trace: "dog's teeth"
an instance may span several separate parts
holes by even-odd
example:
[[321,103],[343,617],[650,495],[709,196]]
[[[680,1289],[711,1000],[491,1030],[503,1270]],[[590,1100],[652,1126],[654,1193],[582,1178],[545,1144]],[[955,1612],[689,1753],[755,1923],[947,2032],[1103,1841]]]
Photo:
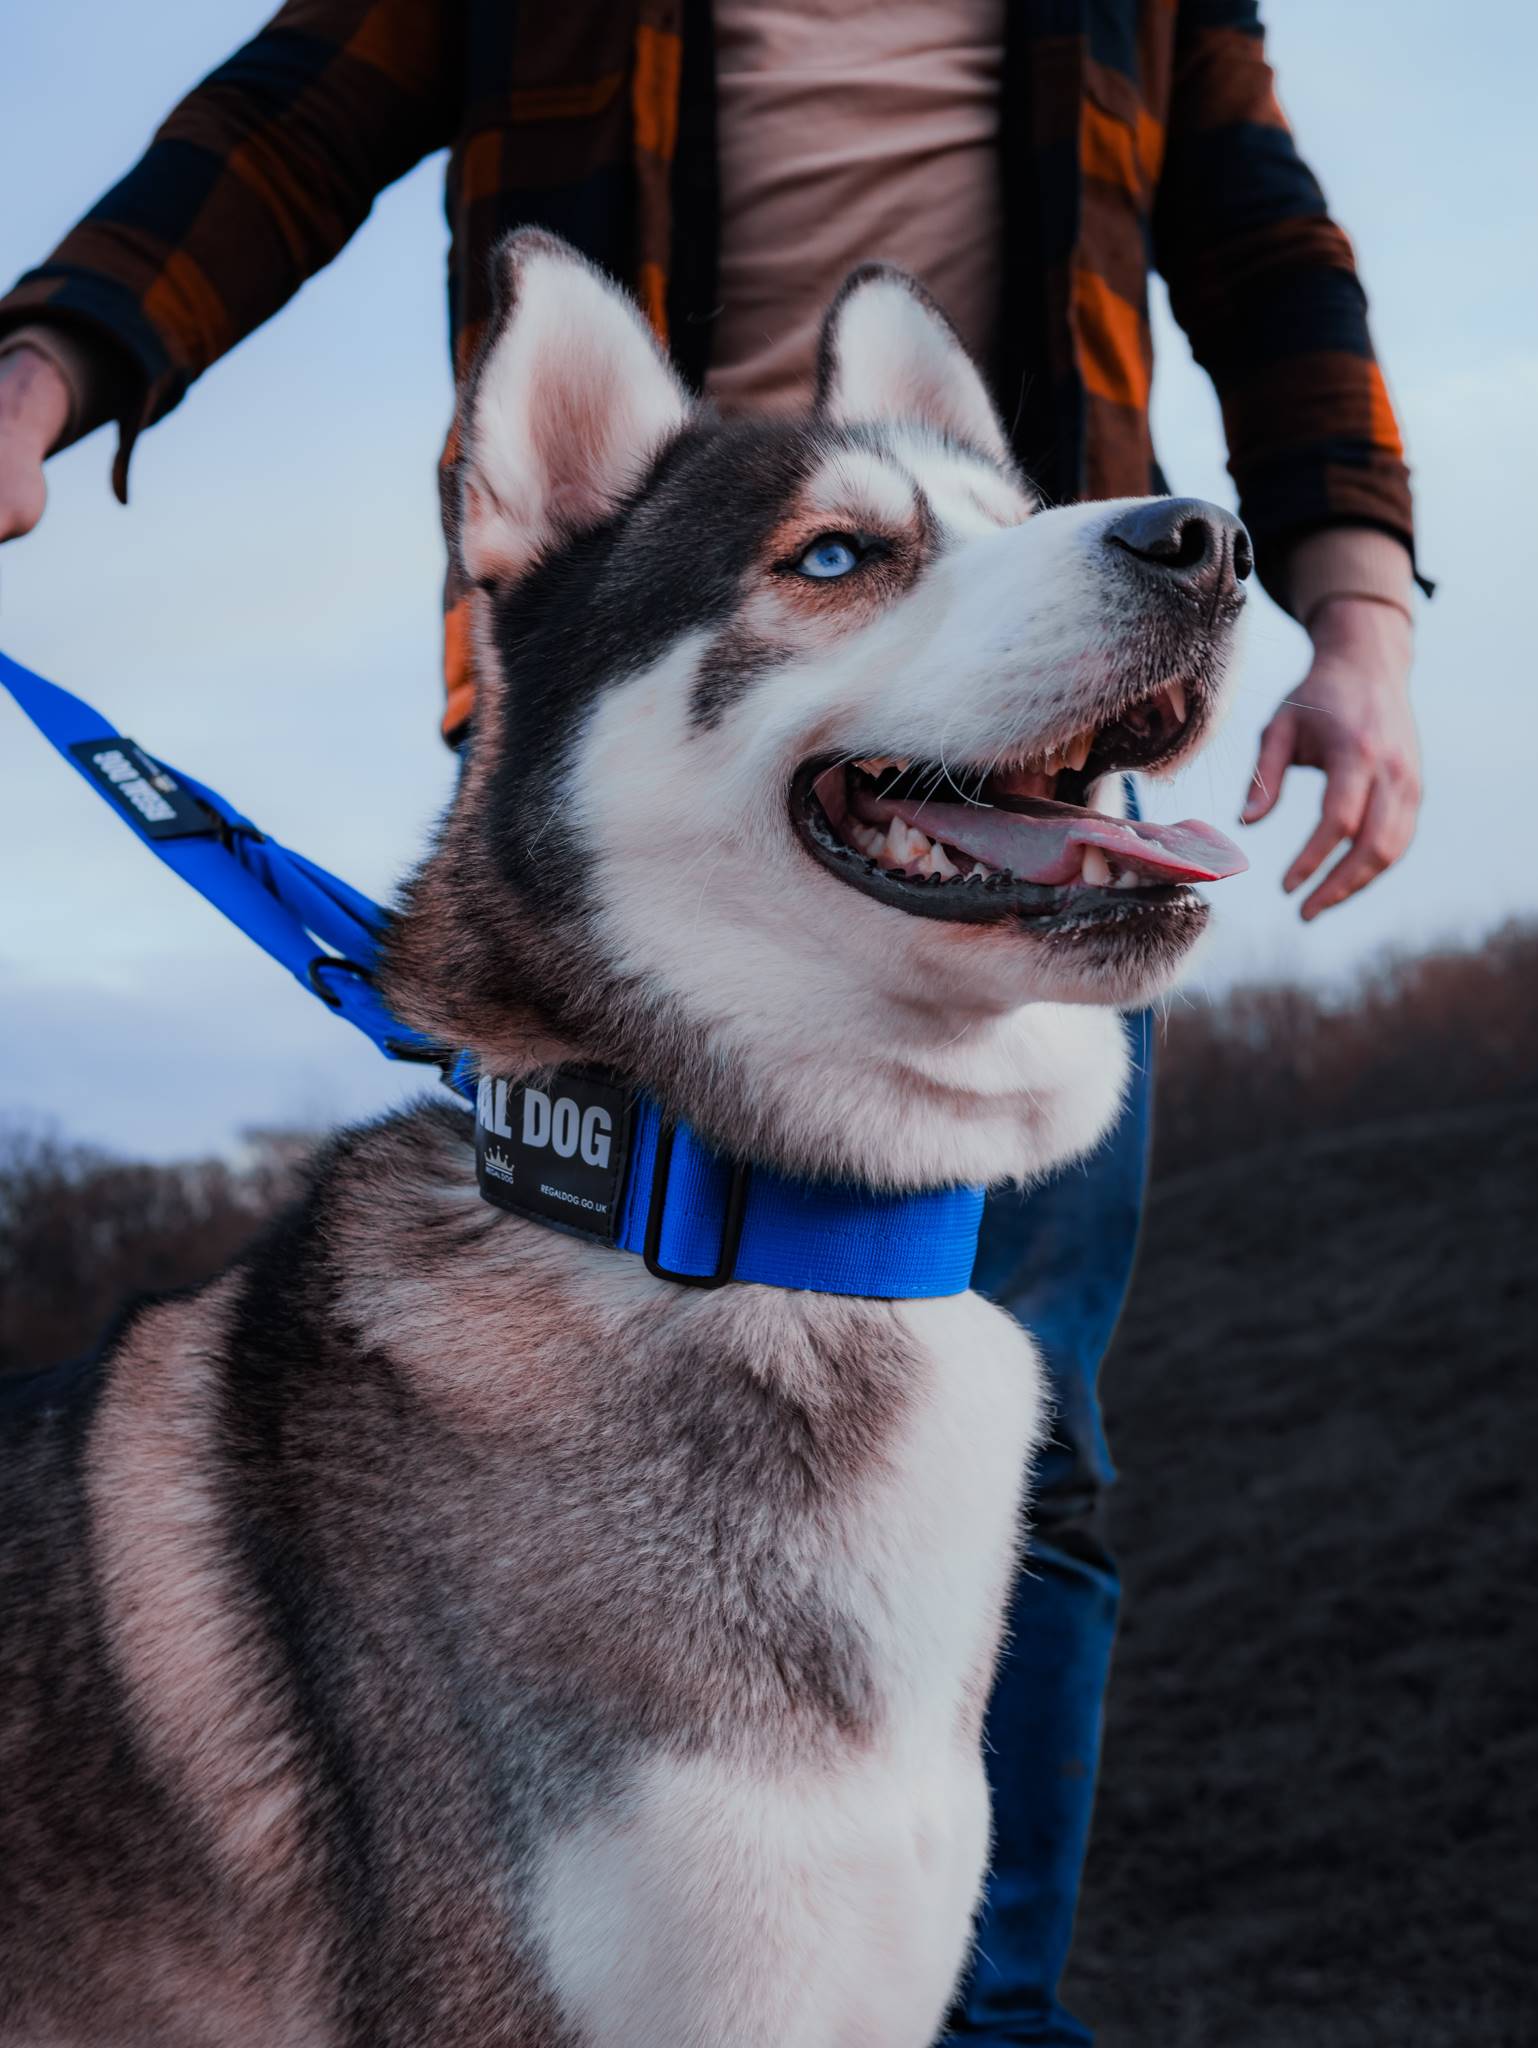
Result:
[[1183,726],[1187,718],[1187,694],[1183,685],[1177,682],[1169,685],[1166,693],[1168,701],[1178,722]]
[[1112,883],[1112,871],[1108,859],[1099,847],[1091,845],[1084,848],[1081,873],[1082,882],[1091,885],[1105,887]]
[[1082,771],[1089,757],[1094,741],[1093,730],[1080,733],[1069,745],[1065,752],[1066,765],[1076,772]]
[[856,841],[872,853],[887,871],[896,869],[917,870],[917,879],[930,872],[937,848],[927,835],[898,817],[890,820],[885,833],[867,827],[867,836]]
[[943,846],[938,842],[934,842],[931,847],[928,864],[931,875],[946,880],[953,878],[958,871],[946,855]]
[[1118,875],[1112,885],[1113,888],[1121,890],[1135,888],[1140,885],[1140,878],[1137,873],[1129,869]]

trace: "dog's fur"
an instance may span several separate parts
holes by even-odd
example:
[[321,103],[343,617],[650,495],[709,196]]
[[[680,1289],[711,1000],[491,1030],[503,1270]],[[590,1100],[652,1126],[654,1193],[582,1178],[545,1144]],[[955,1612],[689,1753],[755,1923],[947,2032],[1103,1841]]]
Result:
[[[916,2048],[933,2037],[965,1953],[988,1840],[979,1736],[1042,1398],[1029,1339],[978,1296],[896,1303],[739,1286],[704,1294],[654,1278],[638,1260],[498,1212],[476,1196],[469,1116],[445,1103],[343,1135],[321,1157],[305,1200],[213,1285],[135,1312],[90,1369],[40,1382],[7,1425],[0,1582],[0,2044],[354,2048]],[[869,751],[972,763],[1025,754],[1178,671],[1212,721],[1231,618],[1176,616],[1101,541],[1111,507],[1035,510],[978,376],[919,289],[891,272],[857,273],[828,316],[816,410],[804,419],[723,426],[695,413],[628,302],[560,244],[523,234],[501,253],[501,312],[461,415],[462,536],[486,686],[462,787],[400,918],[387,987],[412,1022],[507,1076],[577,1057],[620,1069],[734,1155],[889,1188],[1030,1177],[1094,1146],[1124,1088],[1123,1005],[1165,985],[1199,914],[955,922],[874,902],[811,857],[786,808],[799,764]],[[870,573],[823,585],[785,569],[823,531],[882,535]]]

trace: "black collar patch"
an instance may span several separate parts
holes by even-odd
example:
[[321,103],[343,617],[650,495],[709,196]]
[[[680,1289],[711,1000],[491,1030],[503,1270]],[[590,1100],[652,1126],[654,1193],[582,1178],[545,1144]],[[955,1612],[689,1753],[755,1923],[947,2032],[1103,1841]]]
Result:
[[610,1077],[587,1070],[563,1068],[545,1086],[484,1076],[478,1081],[476,1109],[476,1161],[479,1192],[491,1204],[611,1245],[617,1242],[634,1112],[633,1092]]

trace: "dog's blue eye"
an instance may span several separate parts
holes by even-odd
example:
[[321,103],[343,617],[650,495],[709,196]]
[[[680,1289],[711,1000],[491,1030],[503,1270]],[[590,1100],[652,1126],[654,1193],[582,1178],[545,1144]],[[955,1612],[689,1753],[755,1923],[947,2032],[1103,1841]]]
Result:
[[799,559],[796,566],[799,573],[814,579],[827,580],[842,577],[859,565],[860,555],[853,542],[841,536],[825,536],[811,544]]

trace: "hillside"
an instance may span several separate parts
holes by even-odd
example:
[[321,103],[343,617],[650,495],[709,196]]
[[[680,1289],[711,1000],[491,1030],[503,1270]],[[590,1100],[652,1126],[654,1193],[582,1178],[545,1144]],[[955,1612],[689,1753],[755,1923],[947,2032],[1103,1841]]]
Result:
[[1538,1443],[1538,1097],[1455,1112],[1406,1117],[1193,1170],[1156,1184],[1136,1286],[1103,1382],[1120,1471],[1113,1528],[1129,1583],[1089,1878],[1069,2001],[1101,2027],[1103,2048],[1529,2048],[1538,2037],[1534,1918],[1538,1879],[1532,1800],[1538,1780],[1538,1528],[1531,1474]]

